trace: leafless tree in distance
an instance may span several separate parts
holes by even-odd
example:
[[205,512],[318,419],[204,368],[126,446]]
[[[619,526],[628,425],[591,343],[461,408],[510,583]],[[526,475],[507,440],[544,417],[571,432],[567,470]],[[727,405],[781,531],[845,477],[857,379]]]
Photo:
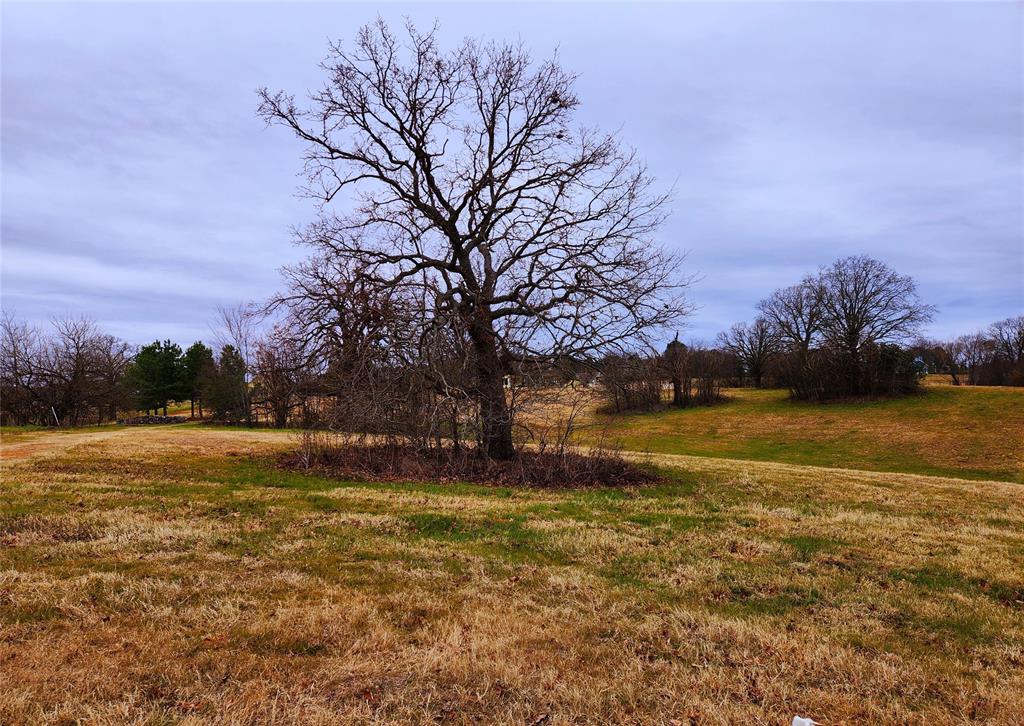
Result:
[[919,333],[921,326],[932,319],[935,308],[920,301],[913,278],[896,272],[880,261],[866,256],[853,256],[838,260],[823,271],[821,277],[824,286],[822,326],[829,341],[849,356],[851,361],[857,361],[864,345],[871,344],[904,342]]
[[259,326],[263,316],[262,311],[252,304],[241,303],[234,306],[223,306],[218,308],[218,326],[214,330],[216,340],[221,347],[230,346],[237,354],[242,366],[242,379],[238,384],[237,397],[247,425],[253,425],[252,398],[250,384],[254,363],[254,348],[259,338]]
[[809,276],[796,285],[776,290],[771,296],[760,303],[759,308],[764,318],[771,324],[780,343],[788,349],[800,352],[805,355],[817,340],[821,331],[824,308],[824,289],[820,280]]
[[763,317],[757,317],[752,324],[738,323],[732,326],[730,330],[719,334],[718,341],[722,349],[736,356],[744,370],[744,374],[752,378],[755,387],[761,389],[766,371],[773,356],[779,351],[778,336],[774,327]]
[[309,385],[308,359],[299,338],[290,327],[280,322],[254,343],[251,367],[253,406],[266,413],[274,426],[280,428],[286,427],[294,409],[301,406]]
[[960,336],[946,344],[945,349],[950,360],[950,373],[955,385],[961,385],[960,375],[966,373],[967,378],[964,382],[968,385],[977,385],[980,380],[980,373],[992,360],[995,347],[990,339],[979,333]]
[[127,406],[127,395],[121,380],[133,354],[132,346],[123,341],[101,331],[94,321],[84,317],[59,317],[51,319],[48,331],[17,320],[9,311],[0,316],[0,420],[6,422],[69,425],[78,425],[116,419],[119,410]]
[[[689,311],[677,258],[652,241],[665,215],[666,196],[654,192],[646,167],[613,136],[572,124],[579,102],[573,90],[575,78],[552,60],[535,64],[521,46],[467,40],[449,53],[438,48],[436,28],[423,34],[408,24],[402,40],[381,20],[362,29],[349,49],[335,43],[323,65],[328,81],[302,108],[291,95],[261,89],[259,113],[269,123],[283,124],[305,143],[306,191],[322,202],[320,218],[299,235],[321,255],[352,260],[364,280],[377,288],[416,287],[426,303],[420,326],[457,330],[467,339],[475,379],[471,393],[480,413],[482,448],[491,458],[513,457],[512,421],[502,382],[510,361],[595,356],[650,340]],[[334,212],[332,202],[344,199],[347,211]]]
[[1024,316],[1015,316],[998,321],[989,326],[988,332],[995,345],[997,353],[1006,359],[1011,367],[1018,367],[1024,360]]
[[834,397],[866,395],[887,395],[908,391],[917,385],[917,374],[905,344],[919,337],[923,325],[932,319],[935,308],[920,301],[913,278],[897,273],[881,261],[865,256],[853,256],[840,259],[794,286],[778,290],[759,304],[760,310],[779,341],[781,350],[778,373],[797,398],[825,400]]

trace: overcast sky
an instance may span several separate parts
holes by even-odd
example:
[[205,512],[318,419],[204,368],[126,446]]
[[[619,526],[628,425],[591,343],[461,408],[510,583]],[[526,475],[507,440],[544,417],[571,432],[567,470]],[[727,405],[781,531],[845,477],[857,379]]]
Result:
[[280,285],[279,268],[306,253],[291,244],[290,228],[314,218],[312,202],[296,197],[301,146],[281,128],[268,128],[255,116],[257,86],[300,93],[319,87],[328,38],[347,41],[378,13],[396,25],[405,14],[424,27],[437,20],[449,46],[467,35],[523,42],[540,58],[557,49],[564,67],[579,74],[580,121],[615,131],[645,159],[662,186],[676,190],[660,243],[689,252],[685,265],[702,278],[691,290],[698,309],[683,337],[708,338],[737,320],[749,319],[759,298],[842,255],[867,253],[918,279],[923,297],[940,308],[929,334],[944,336],[971,331],[999,318],[1024,313],[1024,78],[1021,3],[755,3],[656,5],[280,4],[56,4],[2,3],[2,305],[36,322],[63,313],[87,314],[134,344],[169,337],[184,344],[209,334],[217,306],[264,297]]

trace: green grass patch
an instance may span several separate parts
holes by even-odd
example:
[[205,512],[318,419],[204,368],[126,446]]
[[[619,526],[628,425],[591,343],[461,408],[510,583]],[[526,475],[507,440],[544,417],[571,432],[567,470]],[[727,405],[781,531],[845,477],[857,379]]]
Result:
[[1024,584],[1014,584],[967,575],[935,563],[931,563],[918,568],[907,570],[896,570],[891,573],[891,579],[898,581],[903,581],[928,590],[951,591],[970,596],[984,595],[1002,604],[1024,610]]
[[598,423],[627,449],[665,454],[678,454],[920,474],[972,479],[991,479],[1024,482],[1018,451],[1024,436],[1024,389],[928,386],[918,394],[902,398],[822,404],[792,401],[785,390],[731,389],[726,403],[720,406],[662,410],[648,413],[598,416]]
[[799,560],[804,561],[811,560],[817,553],[831,553],[836,551],[845,544],[843,541],[830,538],[808,535],[797,535],[783,538],[783,542],[794,549]]

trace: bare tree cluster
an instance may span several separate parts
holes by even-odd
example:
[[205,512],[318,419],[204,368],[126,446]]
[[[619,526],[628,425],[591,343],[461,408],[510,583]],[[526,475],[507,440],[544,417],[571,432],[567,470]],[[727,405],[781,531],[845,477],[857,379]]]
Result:
[[275,325],[266,335],[258,339],[254,347],[251,369],[252,379],[252,398],[258,417],[266,418],[276,427],[283,428],[293,421],[310,422],[309,404],[317,389],[316,380],[307,366],[307,360],[299,339],[284,325]]
[[719,334],[718,340],[721,351],[733,356],[737,362],[741,379],[748,379],[757,388],[761,388],[767,381],[773,362],[781,351],[779,331],[764,317],[757,317],[752,324],[737,323],[728,331]]
[[361,275],[350,260],[332,256],[318,256],[286,271],[289,287],[271,306],[285,313],[272,332],[273,345],[258,344],[257,350],[275,349],[274,366],[258,363],[254,382],[257,391],[289,390],[291,403],[302,411],[301,420],[308,426],[415,441],[419,445],[428,445],[442,436],[460,442],[468,398],[463,347],[449,337],[419,325],[423,310],[411,287],[381,288]]
[[19,321],[7,312],[0,317],[0,419],[5,424],[67,425],[71,426],[116,420],[118,413],[130,404],[130,395],[124,384],[124,374],[134,351],[128,344],[100,330],[94,322],[86,318],[56,318],[46,330]]
[[722,383],[726,376],[726,366],[727,356],[720,351],[695,342],[688,346],[675,339],[667,345],[659,361],[663,379],[671,383],[671,405],[679,407],[686,407],[696,405],[710,405],[720,400]]
[[1014,316],[993,323],[985,330],[961,336],[947,342],[920,341],[916,349],[933,372],[949,373],[955,385],[995,385],[1024,386],[1024,316]]
[[685,344],[676,339],[668,344],[664,352],[659,356],[633,354],[607,357],[600,362],[598,380],[609,410],[616,412],[636,410],[651,410],[665,403],[678,407],[709,405],[720,400],[722,383],[727,376],[726,364],[727,354],[697,343]]
[[628,411],[655,409],[661,405],[663,383],[665,379],[665,370],[656,357],[633,354],[608,356],[602,361],[599,381],[608,409],[616,413]]
[[[778,290],[760,303],[759,308],[777,352],[777,377],[798,398],[822,400],[844,396],[889,395],[910,391],[916,386],[922,370],[905,346],[933,316],[934,308],[921,302],[913,278],[899,274],[880,261],[864,256],[854,256],[839,260],[793,286]],[[737,354],[750,345],[734,346]]]
[[[514,456],[514,412],[505,384],[520,366],[599,358],[653,340],[661,329],[688,313],[678,261],[651,241],[664,216],[665,196],[652,192],[652,180],[633,152],[623,149],[614,137],[572,124],[579,102],[573,91],[574,77],[553,61],[534,64],[522,47],[466,41],[450,53],[438,48],[436,31],[421,33],[409,25],[403,40],[380,21],[361,30],[351,48],[333,45],[323,67],[328,81],[303,107],[288,94],[261,90],[263,119],[290,129],[306,146],[307,192],[321,201],[321,217],[302,231],[299,239],[314,250],[314,260],[300,273],[315,285],[335,285],[329,278],[340,273],[373,303],[387,306],[386,321],[349,339],[341,311],[333,310],[339,329],[320,331],[319,353],[327,340],[338,351],[362,350],[380,358],[372,367],[346,357],[324,363],[326,372],[348,364],[370,385],[385,387],[374,394],[381,404],[437,409],[436,421],[460,420],[463,408],[470,407],[481,449],[497,460]],[[331,296],[313,296],[309,307],[331,305]],[[307,319],[301,328],[306,339],[316,327]]]

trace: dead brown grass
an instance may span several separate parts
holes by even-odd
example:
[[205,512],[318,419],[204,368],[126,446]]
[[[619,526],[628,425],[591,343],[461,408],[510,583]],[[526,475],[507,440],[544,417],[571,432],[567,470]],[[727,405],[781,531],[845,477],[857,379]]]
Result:
[[1021,485],[686,457],[666,457],[668,484],[632,490],[525,490],[432,484],[411,485],[340,482],[279,471],[266,462],[296,443],[286,434],[179,427],[84,435],[78,440],[40,433],[32,453],[0,463],[0,723],[749,723],[785,723],[798,713],[826,723],[1018,723],[1024,702],[1024,499]]

